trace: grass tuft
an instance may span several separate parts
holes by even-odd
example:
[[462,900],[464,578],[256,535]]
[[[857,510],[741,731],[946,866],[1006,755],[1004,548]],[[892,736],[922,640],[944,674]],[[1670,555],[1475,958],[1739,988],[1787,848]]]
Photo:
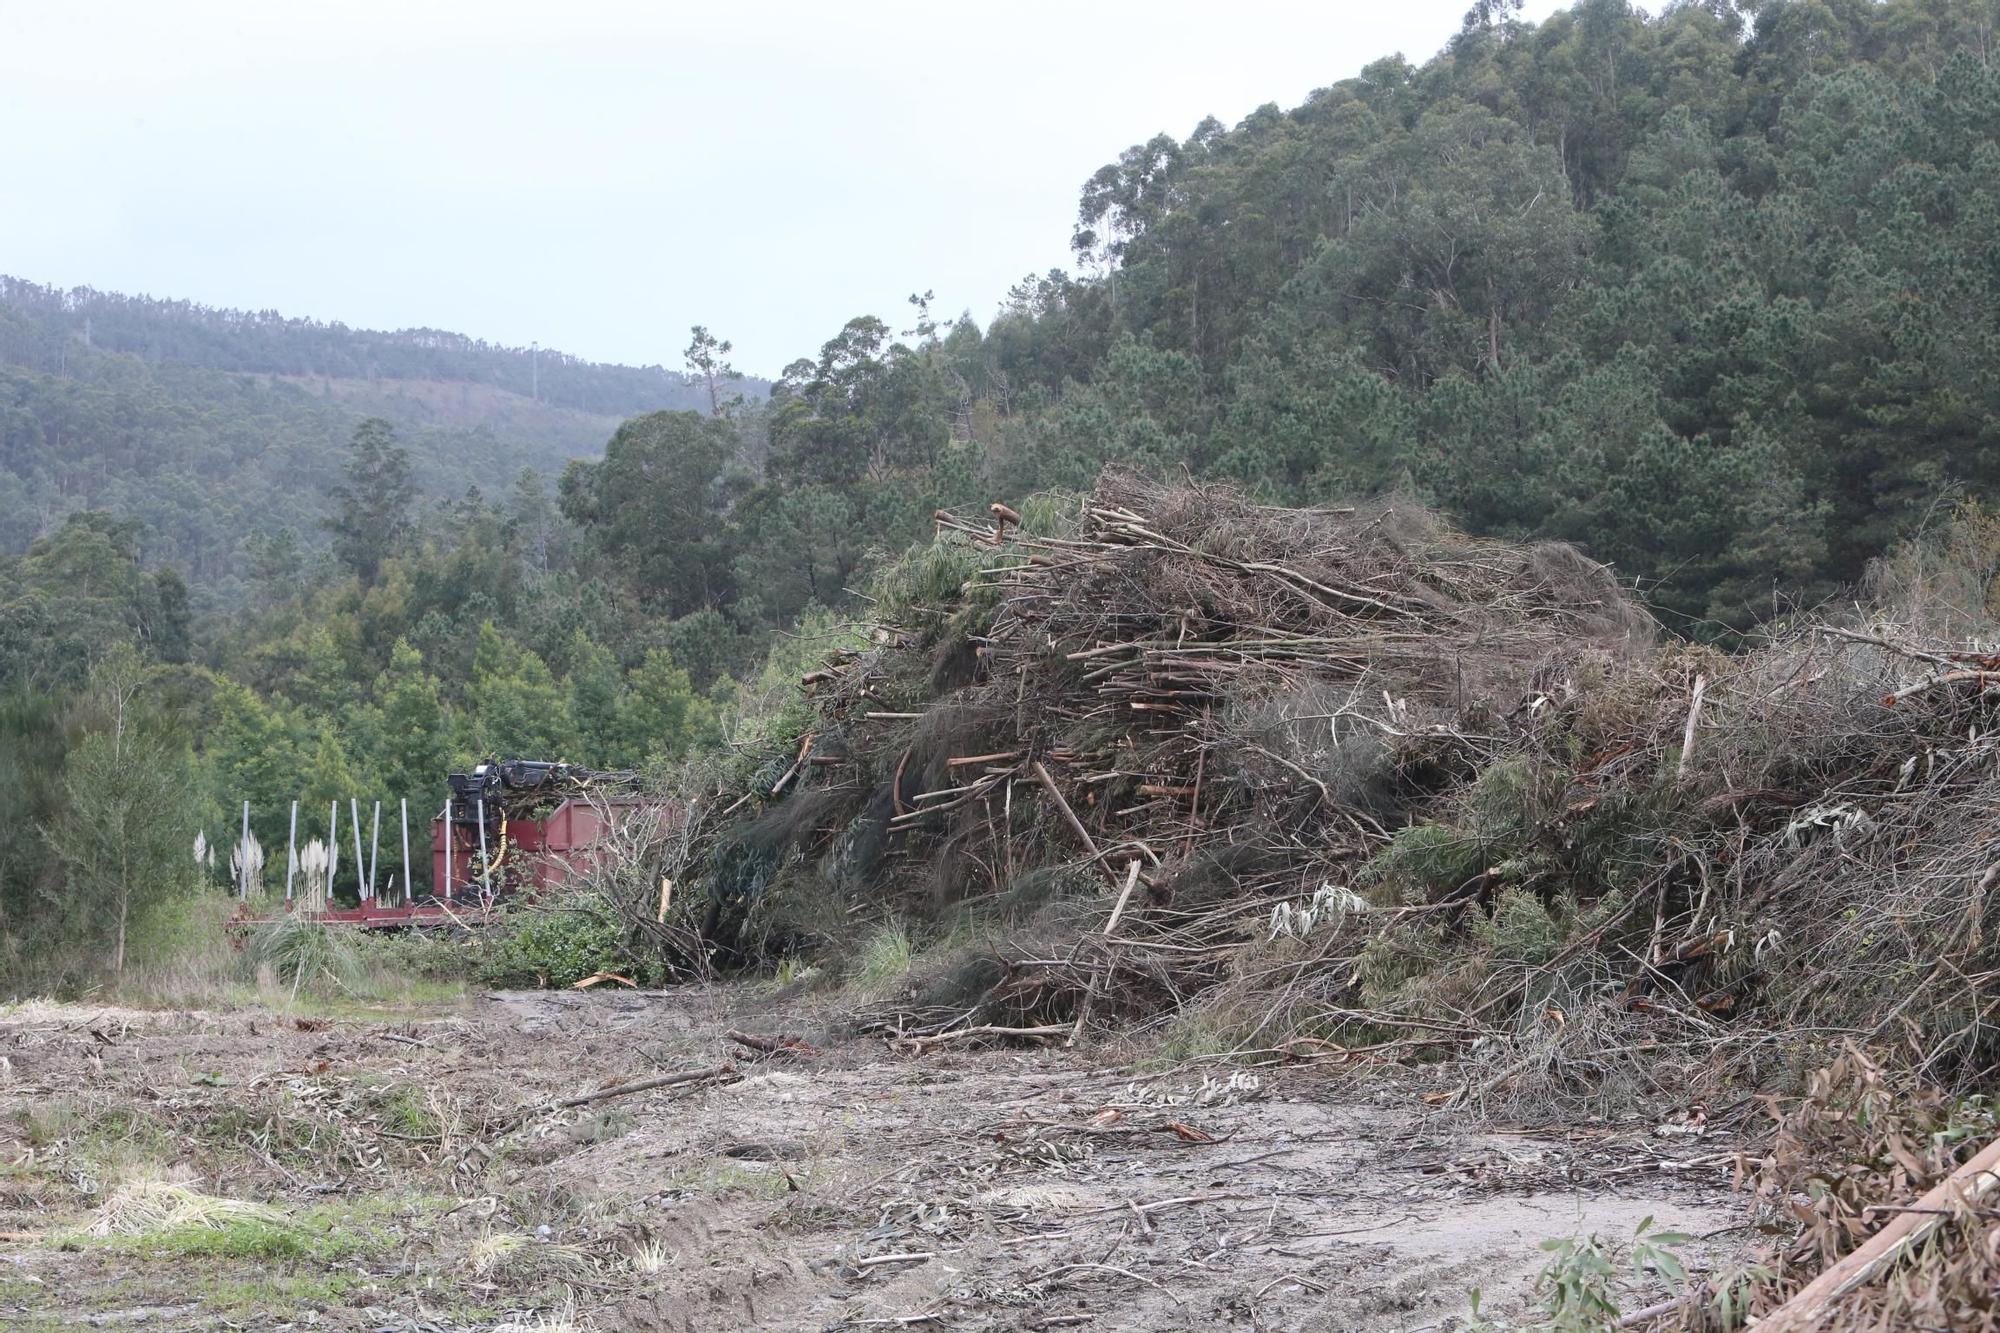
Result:
[[263,926],[252,936],[245,954],[249,963],[260,970],[266,968],[295,995],[304,990],[323,988],[348,991],[362,980],[363,965],[353,943],[328,924],[302,917],[292,917]]
[[878,986],[898,979],[909,973],[914,953],[913,944],[907,928],[901,922],[891,922],[882,926],[869,937],[860,951],[854,980],[865,986]]
[[78,1234],[95,1238],[146,1236],[164,1232],[201,1230],[220,1231],[246,1224],[284,1226],[284,1215],[274,1208],[256,1203],[203,1194],[183,1185],[155,1179],[134,1179],[115,1189]]

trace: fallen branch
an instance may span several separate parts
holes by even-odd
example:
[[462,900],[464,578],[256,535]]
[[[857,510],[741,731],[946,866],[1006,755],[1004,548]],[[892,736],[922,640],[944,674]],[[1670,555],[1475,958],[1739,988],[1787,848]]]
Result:
[[773,1055],[798,1056],[810,1056],[820,1054],[819,1050],[798,1037],[779,1035],[771,1036],[748,1033],[732,1029],[723,1034],[726,1039],[754,1050]]
[[855,1267],[864,1270],[888,1264],[926,1262],[936,1257],[936,1252],[930,1251],[886,1254],[855,1260]]
[[796,757],[792,764],[771,787],[770,795],[776,797],[797,774],[805,762],[816,737],[816,733],[808,730],[801,739]]
[[1107,939],[1114,934],[1139,879],[1140,861],[1135,859],[1129,863],[1125,881],[1102,933]]
[[1824,1270],[1818,1277],[1758,1323],[1761,1333],[1807,1329],[1835,1301],[1872,1280],[1883,1269],[1924,1242],[1951,1213],[1947,1203],[1973,1204],[2000,1186],[2000,1139],[1995,1140],[1920,1198],[1912,1208],[1892,1220],[1858,1249]]
[[565,1109],[646,1091],[701,1082],[731,1080],[738,1076],[738,1072],[733,1064],[725,1063],[714,1067],[657,1076],[630,1083],[620,1084],[549,1103],[545,1110]]
[[1883,697],[1883,706],[1892,707],[1903,701],[1941,686],[1952,683],[1973,682],[1983,687],[2000,681],[2000,672],[1985,670],[1966,669],[1949,671],[1918,684],[1907,687]]
[[921,1054],[951,1042],[977,1037],[1005,1037],[1023,1039],[1037,1039],[1067,1036],[1072,1031],[1069,1024],[1021,1028],[993,1025],[978,1025],[929,1035],[895,1038],[890,1041],[891,1048],[904,1053]]
[[1116,883],[1117,879],[1116,872],[1102,862],[1102,855],[1095,841],[1079,819],[1042,762],[1038,760],[1032,766],[1033,773],[1049,794],[1072,831],[1083,845],[1090,858]]
[[1679,1296],[1624,1315],[1620,1318],[1617,1328],[1628,1328],[1637,1327],[1653,1320],[1673,1313],[1683,1308],[1684,1298]]

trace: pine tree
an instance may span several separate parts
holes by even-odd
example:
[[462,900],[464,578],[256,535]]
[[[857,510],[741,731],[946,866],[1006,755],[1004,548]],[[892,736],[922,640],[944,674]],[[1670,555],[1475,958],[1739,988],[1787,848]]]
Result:
[[409,453],[397,440],[390,422],[371,417],[358,425],[343,464],[343,482],[331,491],[337,508],[324,524],[332,534],[336,556],[367,585],[373,585],[384,559],[394,553],[407,528],[409,511],[416,494]]
[[615,767],[632,761],[622,733],[619,712],[620,679],[617,663],[612,654],[579,629],[572,637],[569,647],[571,666],[567,682],[569,725],[578,747],[576,761],[595,767]]
[[438,681],[426,672],[420,654],[403,639],[396,640],[388,669],[377,679],[376,692],[381,712],[380,740],[373,767],[385,800],[408,799],[414,808],[427,809],[430,797],[441,792],[451,761],[450,721],[440,700]]

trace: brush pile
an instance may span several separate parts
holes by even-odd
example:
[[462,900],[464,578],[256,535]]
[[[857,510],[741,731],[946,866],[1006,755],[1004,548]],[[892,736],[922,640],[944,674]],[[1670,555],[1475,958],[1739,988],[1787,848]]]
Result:
[[979,1026],[1171,1022],[1198,1048],[1346,1059],[1444,1047],[1472,1053],[1464,1094],[1516,1111],[1610,1110],[1644,1094],[1697,1094],[1724,1077],[1797,1082],[1837,1039],[1902,1044],[1904,1063],[1949,1086],[1966,1086],[2000,1063],[2000,921],[1993,908],[2000,879],[2000,660],[1906,627],[1806,625],[1734,657],[1684,643],[1662,644],[1607,571],[1566,547],[1474,541],[1412,505],[1305,511],[1269,510],[1221,486],[1168,486],[1109,472],[1086,501],[1043,499],[978,520],[940,512],[936,539],[885,572],[870,646],[842,649],[806,677],[797,724],[758,771],[700,803],[702,831],[673,867],[708,963],[848,951],[870,927],[897,922],[937,948],[880,1019],[903,1036]]
[[[1989,621],[1987,577],[1960,606],[1909,604],[1870,623],[1791,623],[1735,655],[1659,637],[1606,570],[1562,546],[1478,542],[1408,504],[1307,512],[1265,509],[1222,487],[1161,485],[1111,472],[1088,498],[994,507],[989,521],[940,512],[936,539],[884,572],[871,636],[808,672],[774,751],[701,800],[675,875],[694,966],[804,955],[899,979],[895,993],[861,1016],[913,1051],[967,1039],[1057,1039],[1092,1027],[1159,1028],[1164,1052],[1343,1062],[1457,1055],[1435,1099],[1530,1119],[1747,1103],[1745,1089],[1808,1090],[1756,1178],[1762,1198],[1808,1223],[1755,1292],[1760,1309],[1819,1297],[1805,1279],[1833,1259],[1860,1266],[1902,1197],[1954,1188],[1993,1120],[1958,1094],[1991,1086],[2000,1055],[2000,655],[1968,634]],[[1905,1317],[1993,1324],[1990,1211],[1959,1202],[1918,1269],[1868,1268],[1869,1287],[1842,1288],[1848,1327],[1905,1326]],[[1916,1128],[1866,1143],[1893,1103]]]
[[[873,650],[839,654],[804,679],[813,715],[784,761],[768,766],[737,804],[753,808],[709,847],[714,890],[706,937],[750,956],[807,949],[841,939],[857,914],[945,922],[976,916],[1020,931],[1012,946],[968,963],[908,1025],[1075,1014],[1093,996],[1103,1016],[1168,1010],[1229,976],[1236,946],[1261,935],[1275,905],[1324,906],[1327,886],[1349,883],[1398,826],[1503,752],[1566,679],[1603,675],[1649,646],[1652,629],[1604,569],[1560,545],[1511,546],[1465,538],[1415,506],[1303,511],[1264,509],[1221,487],[1168,487],[1114,472],[1082,503],[1039,502],[1023,517],[1000,505],[986,523],[940,512],[937,539],[883,578]],[[1114,944],[1103,925],[1115,902],[1125,928]]]

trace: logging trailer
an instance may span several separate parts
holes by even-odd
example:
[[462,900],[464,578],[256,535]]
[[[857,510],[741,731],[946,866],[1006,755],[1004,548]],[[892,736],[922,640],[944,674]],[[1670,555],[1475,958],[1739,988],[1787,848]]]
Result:
[[[394,929],[423,925],[465,924],[496,904],[558,888],[591,866],[609,832],[626,811],[660,809],[660,801],[640,794],[634,774],[602,772],[562,763],[512,760],[482,763],[469,772],[448,775],[446,802],[431,822],[429,891],[410,892],[416,869],[408,865],[402,886],[386,883],[379,894],[374,882],[372,846],[365,869],[349,886],[359,889],[351,905],[329,898],[317,907],[291,899],[289,875],[284,912],[308,912],[324,922],[366,929]],[[357,864],[361,861],[360,806],[351,801],[349,816]],[[329,843],[338,846],[339,804],[329,812]],[[242,925],[275,918],[243,916]]]

